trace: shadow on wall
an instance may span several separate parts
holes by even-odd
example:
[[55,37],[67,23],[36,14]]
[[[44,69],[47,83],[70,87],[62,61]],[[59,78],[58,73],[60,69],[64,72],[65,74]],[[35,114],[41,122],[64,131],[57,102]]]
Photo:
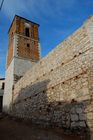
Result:
[[21,89],[20,93],[18,93],[18,95],[13,104],[11,114],[12,116],[20,118],[26,120],[30,120],[32,123],[41,125],[45,127],[47,126],[54,127],[59,127],[64,129],[64,131],[78,134],[82,134],[85,136],[85,140],[90,140],[90,132],[89,128],[87,124],[87,119],[86,108],[90,103],[91,102],[87,101],[78,102],[73,99],[71,102],[63,101],[61,101],[60,98],[56,100],[56,90],[54,93],[54,89],[51,90],[47,88],[50,81],[51,80],[44,80],[46,81],[38,82],[29,86],[24,89]]

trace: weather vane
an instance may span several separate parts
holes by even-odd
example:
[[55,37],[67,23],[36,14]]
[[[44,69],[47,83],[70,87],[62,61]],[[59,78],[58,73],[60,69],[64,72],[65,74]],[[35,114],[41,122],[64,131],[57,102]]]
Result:
[[0,7],[0,11],[1,11],[4,1],[5,0],[2,0]]

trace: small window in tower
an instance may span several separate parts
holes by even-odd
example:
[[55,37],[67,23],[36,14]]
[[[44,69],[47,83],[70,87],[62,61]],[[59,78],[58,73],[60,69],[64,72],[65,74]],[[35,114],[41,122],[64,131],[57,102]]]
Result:
[[25,28],[25,34],[28,38],[30,36],[29,29],[30,28]]
[[30,46],[30,44],[28,42],[27,45],[28,49]]
[[4,89],[5,83],[2,83],[2,89]]

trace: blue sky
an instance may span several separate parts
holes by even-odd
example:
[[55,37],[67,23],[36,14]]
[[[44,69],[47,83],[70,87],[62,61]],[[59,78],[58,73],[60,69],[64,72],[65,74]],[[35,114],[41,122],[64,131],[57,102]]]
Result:
[[[41,53],[43,58],[46,55],[54,48],[68,36],[78,28],[89,16],[93,15],[93,0],[5,0],[2,10],[0,13],[0,79],[2,76],[3,78],[5,74],[6,54],[8,46],[8,33],[7,33],[14,16],[16,14],[24,17],[40,24],[40,26],[39,30],[41,47],[42,52]],[[1,2],[1,0],[0,0],[0,4]]]

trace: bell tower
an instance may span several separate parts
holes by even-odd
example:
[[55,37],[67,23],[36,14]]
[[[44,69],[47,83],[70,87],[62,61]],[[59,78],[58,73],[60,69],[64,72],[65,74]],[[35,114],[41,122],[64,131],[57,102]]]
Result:
[[6,61],[7,59],[6,66],[6,71],[5,88],[3,103],[3,107],[5,111],[6,110],[10,108],[9,107],[12,103],[12,90],[14,85],[29,69],[36,63],[40,60],[40,51],[39,34],[38,32],[39,24],[33,22],[22,17],[15,15],[15,16],[8,32],[9,36],[9,42],[7,56]]

